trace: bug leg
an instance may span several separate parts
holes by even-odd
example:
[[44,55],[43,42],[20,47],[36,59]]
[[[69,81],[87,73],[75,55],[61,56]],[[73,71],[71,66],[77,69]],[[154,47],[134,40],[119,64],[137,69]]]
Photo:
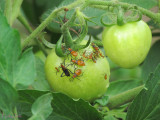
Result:
[[[61,74],[61,77],[67,76],[64,73],[64,72]],[[63,74],[64,74],[64,75]]]

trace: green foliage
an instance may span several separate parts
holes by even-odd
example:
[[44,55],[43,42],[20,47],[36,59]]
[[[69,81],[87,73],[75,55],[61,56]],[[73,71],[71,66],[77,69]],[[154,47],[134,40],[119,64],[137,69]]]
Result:
[[32,105],[36,99],[37,99],[41,96],[47,93],[47,92],[42,91],[30,90],[20,90],[18,91],[19,97],[17,104],[17,110],[19,115],[23,117],[22,118],[21,119],[24,120],[23,118],[24,117],[30,118],[28,117],[32,116],[31,109]]
[[110,97],[121,93],[133,88],[134,88],[141,85],[143,83],[139,80],[119,80],[117,81],[111,82],[109,87],[106,93],[106,95],[110,96]]
[[36,71],[37,75],[35,80],[33,84],[32,85],[33,89],[37,90],[41,90],[45,91],[50,90],[50,87],[45,77],[44,64],[44,62],[40,59],[37,57],[36,58]]
[[46,120],[53,120],[51,119],[60,120],[69,120],[67,119],[74,120],[101,120],[102,118],[99,112],[94,108],[87,102],[86,102],[83,100],[82,99],[74,101],[74,100],[65,95],[58,93],[53,93],[53,99],[52,103],[53,111],[49,118]]
[[154,44],[151,48],[146,59],[145,60],[142,66],[142,78],[145,82],[146,81],[150,73],[154,71],[156,67],[160,62],[160,57],[159,53],[160,49],[160,40],[155,43]]
[[[0,110],[2,110],[4,116],[8,116],[9,115],[13,117],[14,116],[14,112],[13,112],[16,106],[16,103],[18,99],[18,95],[17,92],[8,82],[1,79],[0,80]],[[1,115],[1,111],[0,113],[0,118],[4,117],[2,116]]]
[[51,93],[49,93],[41,96],[37,99],[36,100],[32,105],[32,106],[31,110],[33,115],[32,116],[32,117],[28,119],[30,120],[46,120],[46,119],[52,112],[51,102],[53,98]]
[[126,120],[146,120],[158,120],[160,118],[160,114],[158,114],[160,111],[160,94],[158,94],[160,91],[160,84],[159,86],[160,80],[160,63],[156,68],[152,76],[151,74],[147,81],[145,85],[145,87],[137,96],[133,101],[133,102],[130,106],[127,113],[127,117]]
[[19,84],[26,86],[32,83],[35,78],[36,74],[35,68],[34,64],[35,64],[34,60],[34,56],[31,50],[31,49],[26,50],[21,56],[20,38],[18,32],[10,27],[7,22],[5,18],[0,11],[0,21],[1,29],[4,30],[0,32],[0,65],[0,78],[1,78],[9,82],[9,83],[15,87]]
[[5,0],[0,0],[0,11],[4,12],[5,6]]

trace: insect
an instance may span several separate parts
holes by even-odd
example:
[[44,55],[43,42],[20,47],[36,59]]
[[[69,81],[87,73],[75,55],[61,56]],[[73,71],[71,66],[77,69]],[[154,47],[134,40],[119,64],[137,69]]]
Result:
[[76,69],[72,78],[73,78],[73,79],[80,75],[81,75],[82,71],[81,69],[77,69],[77,71]]
[[99,51],[99,47],[98,47],[93,43],[91,43],[91,44],[95,51]]
[[85,55],[86,51],[86,50],[85,50],[82,55],[84,58],[89,58]]
[[107,80],[107,74],[105,74],[104,79]]
[[93,53],[91,53],[88,58],[88,59],[92,59],[95,64],[96,62],[96,61],[93,55]]
[[79,60],[71,60],[72,62],[80,66],[85,66],[85,64],[83,60],[81,59],[77,59]]
[[57,75],[57,72],[61,71],[56,67],[55,66],[56,72]]
[[88,58],[91,59],[93,59],[93,53],[91,53]]
[[100,51],[99,50],[99,55],[104,58],[104,57]]
[[65,10],[66,12],[70,10],[68,8],[64,8],[64,12]]
[[71,48],[68,48],[68,49],[72,55],[72,56],[76,57],[78,54],[75,50],[74,52]]
[[[62,77],[67,76],[67,77],[71,75],[69,74],[72,73],[68,68],[61,64],[61,67],[63,71],[62,75],[61,73],[61,77]],[[63,72],[65,74],[64,76],[63,76]]]

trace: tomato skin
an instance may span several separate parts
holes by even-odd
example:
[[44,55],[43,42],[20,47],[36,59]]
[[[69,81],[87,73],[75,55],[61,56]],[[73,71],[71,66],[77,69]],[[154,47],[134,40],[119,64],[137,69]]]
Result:
[[106,55],[115,63],[121,67],[126,68],[132,68],[139,65],[139,64],[143,62],[146,57],[151,45],[152,35],[151,31],[147,24],[143,21],[141,19],[141,21],[129,23],[125,24],[121,26],[116,25],[109,27],[105,28],[102,35],[102,39]]
[[[81,98],[88,101],[91,101],[98,97],[102,96],[106,91],[109,85],[109,81],[110,71],[109,64],[106,58],[99,58],[95,64],[92,60],[85,60],[85,58],[81,57],[83,58],[85,62],[85,66],[78,66],[78,69],[81,69],[82,73],[82,74],[78,76],[78,80],[77,78],[72,78],[74,74],[69,74],[72,76],[68,77],[67,76],[61,77],[62,71],[61,67],[60,69],[60,72],[56,72],[55,66],[56,67],[57,67],[61,65],[62,62],[63,64],[64,59],[57,56],[53,50],[48,56],[45,63],[45,69],[46,77],[52,89],[57,92],[61,92],[75,99],[77,99]],[[65,64],[71,64],[72,62],[71,60],[65,59]],[[67,68],[74,72],[74,67],[73,67],[69,65]],[[107,74],[108,77],[105,81],[105,77],[104,79],[105,74]]]

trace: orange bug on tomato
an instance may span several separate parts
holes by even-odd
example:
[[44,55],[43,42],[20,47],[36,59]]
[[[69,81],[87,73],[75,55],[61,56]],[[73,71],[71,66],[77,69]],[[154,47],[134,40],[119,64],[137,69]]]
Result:
[[67,49],[69,50],[71,55],[75,57],[79,54],[75,51],[74,51],[70,48]]
[[80,66],[85,66],[85,64],[83,60],[81,59],[77,59],[79,60],[71,60],[72,62]]

